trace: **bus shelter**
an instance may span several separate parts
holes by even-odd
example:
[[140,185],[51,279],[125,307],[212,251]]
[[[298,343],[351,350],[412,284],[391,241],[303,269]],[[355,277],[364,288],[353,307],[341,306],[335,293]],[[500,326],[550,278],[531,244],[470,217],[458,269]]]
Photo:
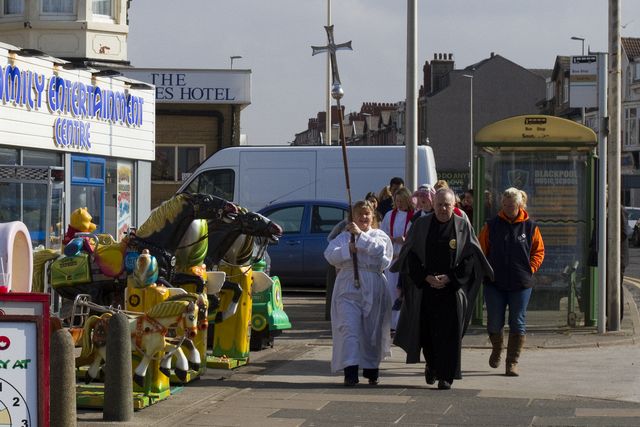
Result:
[[[474,142],[477,154],[474,159],[474,228],[479,231],[486,220],[494,217],[501,208],[501,193],[511,186],[527,192],[527,212],[539,226],[545,246],[545,260],[534,278],[535,282],[528,310],[528,326],[532,328],[553,328],[595,326],[597,301],[595,268],[590,266],[590,249],[594,241],[596,190],[595,184],[597,136],[591,129],[572,121],[552,116],[528,115],[508,118],[486,126],[475,135]],[[484,323],[483,302],[480,297],[476,303],[474,324]]]

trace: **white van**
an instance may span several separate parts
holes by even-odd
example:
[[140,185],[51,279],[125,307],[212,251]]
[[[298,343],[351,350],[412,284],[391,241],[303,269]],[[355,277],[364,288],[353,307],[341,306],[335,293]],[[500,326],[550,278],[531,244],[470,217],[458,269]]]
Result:
[[[300,199],[317,199],[347,201],[341,146],[314,146],[310,147],[288,146],[240,146],[221,149],[207,159],[185,181],[179,191],[188,191],[194,193],[207,193],[230,200],[250,210],[256,211],[272,203]],[[394,176],[405,178],[405,146],[349,146],[347,152],[352,198],[354,202],[364,198],[367,192],[378,193]],[[418,184],[427,183],[434,184],[437,179],[433,152],[430,146],[418,146],[417,154],[418,174]]]

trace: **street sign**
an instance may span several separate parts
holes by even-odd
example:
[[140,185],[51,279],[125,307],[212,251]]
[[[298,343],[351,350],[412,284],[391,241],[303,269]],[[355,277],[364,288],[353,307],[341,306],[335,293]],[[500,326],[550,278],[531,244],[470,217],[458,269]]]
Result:
[[569,96],[571,108],[589,108],[598,106],[597,79],[598,70],[597,59],[597,55],[588,55],[586,56],[575,56],[571,57],[570,74],[570,91]]

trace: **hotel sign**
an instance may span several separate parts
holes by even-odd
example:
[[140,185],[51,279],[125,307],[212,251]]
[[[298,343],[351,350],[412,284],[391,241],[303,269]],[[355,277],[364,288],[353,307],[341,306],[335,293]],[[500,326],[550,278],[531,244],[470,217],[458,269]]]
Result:
[[204,70],[182,69],[136,69],[125,71],[123,74],[130,78],[146,82],[155,86],[156,103],[191,103],[214,104],[233,104],[248,105],[251,101],[251,70]]

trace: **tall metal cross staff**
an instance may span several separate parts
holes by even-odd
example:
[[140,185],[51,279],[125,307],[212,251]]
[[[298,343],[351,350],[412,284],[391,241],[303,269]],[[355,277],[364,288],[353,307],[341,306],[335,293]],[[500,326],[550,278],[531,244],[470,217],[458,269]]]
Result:
[[[320,53],[329,52],[332,71],[332,85],[331,96],[335,99],[337,104],[343,160],[346,188],[349,206],[350,217],[353,222],[352,200],[351,196],[346,142],[341,105],[340,100],[344,94],[341,84],[337,65],[336,54],[336,50],[353,50],[351,46],[351,41],[335,45],[333,33],[333,25],[324,27],[327,33],[328,43],[326,46],[312,46],[312,56]],[[352,257],[354,269],[354,284],[356,288],[360,288],[357,255],[355,252]],[[355,243],[355,236],[351,235],[351,242]],[[331,129],[327,129],[327,133],[331,135]]]

